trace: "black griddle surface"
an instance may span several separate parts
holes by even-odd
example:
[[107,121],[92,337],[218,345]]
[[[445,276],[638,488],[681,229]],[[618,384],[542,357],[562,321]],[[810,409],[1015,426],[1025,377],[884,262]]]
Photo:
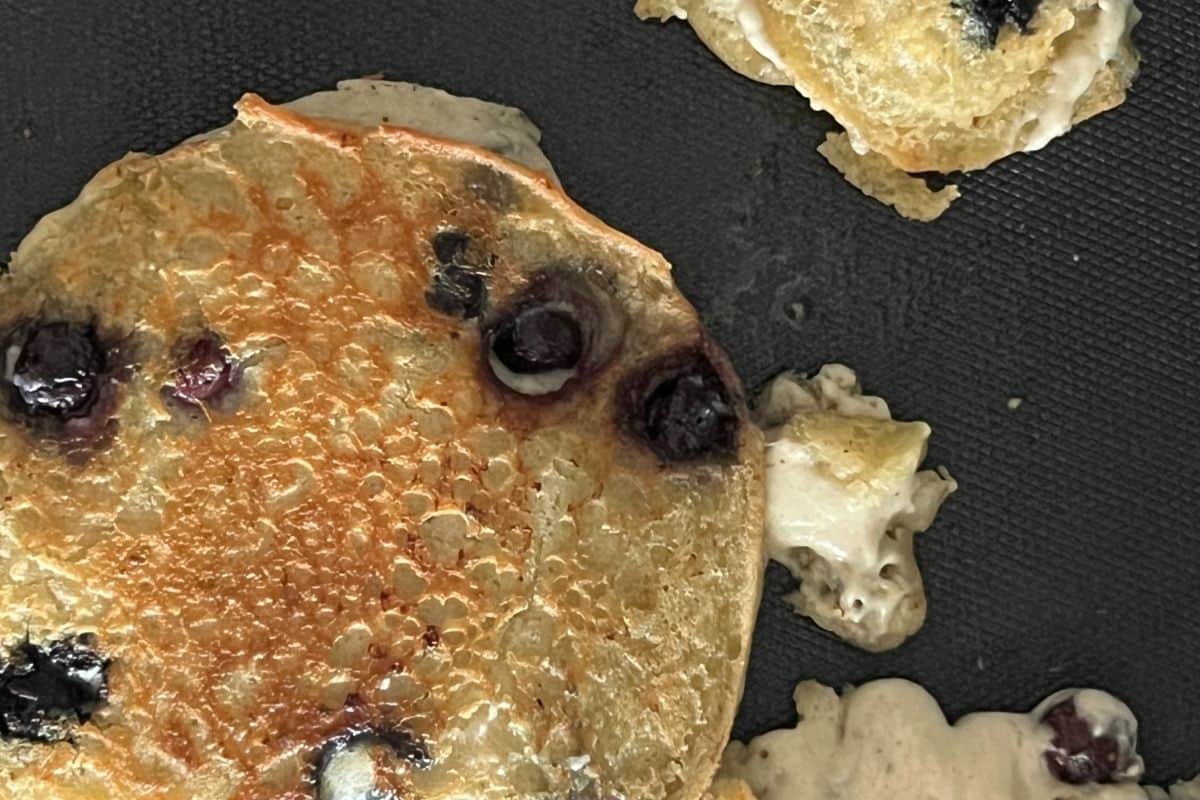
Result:
[[1200,771],[1200,209],[1200,104],[1195,0],[1140,0],[1145,16],[1135,33],[1146,63],[1128,102],[1037,153],[1013,157],[964,181],[962,199],[934,225],[906,222],[847,186],[814,150],[833,123],[791,90],[754,85],[718,63],[684,25],[639,24],[625,0],[328,3],[295,0],[65,3],[0,1],[0,249],[10,251],[39,216],[69,201],[89,176],[130,149],[157,151],[230,119],[232,103],[247,89],[278,102],[374,72],[520,106],[544,129],[544,145],[571,195],[604,220],[666,253],[679,281],[752,388],[785,367],[812,370],[828,360],[845,361],[904,418],[923,418],[934,426],[930,461],[948,466],[963,486],[918,546],[932,606],[927,627],[904,648],[878,657],[854,651],[792,614],[780,599],[791,583],[783,569],[770,568],[737,735],[743,738],[795,720],[789,697],[797,680],[816,677],[835,686],[895,674],[921,681],[954,716],[979,708],[1026,709],[1059,686],[1091,684],[1117,692],[1138,712],[1150,777],[1165,781]]

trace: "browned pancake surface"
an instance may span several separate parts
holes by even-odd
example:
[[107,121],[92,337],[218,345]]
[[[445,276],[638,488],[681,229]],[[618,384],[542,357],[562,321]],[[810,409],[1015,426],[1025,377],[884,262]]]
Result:
[[[484,153],[397,129],[367,130],[294,116],[250,96],[229,132],[155,156],[131,156],[101,172],[75,204],[45,219],[23,244],[0,288],[0,332],[56,320],[93,328],[107,364],[92,420],[27,419],[10,397],[0,420],[0,572],[0,634],[10,644],[91,632],[109,667],[107,704],[58,743],[0,741],[0,797],[300,798],[313,796],[314,763],[323,744],[348,731],[394,731],[417,742],[430,759],[392,759],[379,772],[399,797],[566,797],[571,790],[636,797],[697,797],[710,776],[738,699],[760,578],[761,442],[745,417],[736,379],[671,281],[663,258],[595,222],[537,176]],[[563,303],[587,306],[585,362],[560,391],[535,398],[514,392],[491,374],[485,337],[519,307]],[[725,445],[675,459],[647,438],[646,408],[663,384],[696,372],[727,398],[734,423]],[[480,319],[442,313],[426,296],[445,269],[431,242],[447,230],[466,236],[452,260],[487,285]],[[228,390],[191,405],[170,398],[189,345],[211,335],[236,363]]]

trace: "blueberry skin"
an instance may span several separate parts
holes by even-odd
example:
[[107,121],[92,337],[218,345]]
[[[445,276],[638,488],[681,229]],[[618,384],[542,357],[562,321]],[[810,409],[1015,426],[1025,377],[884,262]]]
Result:
[[17,646],[0,667],[0,738],[40,742],[53,742],[68,739],[70,724],[85,722],[108,701],[107,671],[111,662],[96,651],[96,639],[90,635],[57,640],[41,645],[26,641]]
[[98,340],[94,327],[72,322],[56,321],[37,323],[26,328],[7,343],[5,357],[12,360],[11,369],[4,377],[8,385],[10,406],[16,413],[32,418],[49,418],[63,420],[86,416],[91,410],[99,394],[101,376],[107,368],[105,353]]

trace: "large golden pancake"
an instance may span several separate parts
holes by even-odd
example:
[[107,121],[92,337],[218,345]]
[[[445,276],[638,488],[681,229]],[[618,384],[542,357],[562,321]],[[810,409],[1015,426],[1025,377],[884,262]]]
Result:
[[0,796],[7,798],[599,798],[696,798],[705,790],[729,731],[741,685],[761,577],[762,445],[731,369],[673,283],[664,259],[583,213],[541,176],[478,149],[386,126],[368,128],[302,116],[248,95],[233,126],[158,156],[132,155],[100,172],[72,205],[45,218],[23,242],[0,286],[0,334],[4,360],[0,422],[0,656]]

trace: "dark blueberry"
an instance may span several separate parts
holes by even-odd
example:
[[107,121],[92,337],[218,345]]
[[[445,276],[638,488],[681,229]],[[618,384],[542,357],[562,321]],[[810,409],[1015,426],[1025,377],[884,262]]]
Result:
[[1029,24],[1036,13],[1040,0],[953,0],[954,5],[967,11],[980,24],[986,44],[990,47],[995,45],[1001,28],[1005,24],[1014,24],[1023,32],[1028,30]]
[[432,240],[432,247],[438,262],[444,265],[450,265],[461,264],[471,243],[470,237],[466,233],[452,229],[446,229],[437,233]]
[[606,365],[622,345],[628,320],[615,295],[613,283],[602,266],[591,264],[558,263],[540,269],[495,313],[489,314],[484,325],[484,356],[498,381],[517,393],[529,396],[548,396],[564,391],[572,380],[578,385]]
[[106,703],[108,694],[107,678],[108,660],[96,653],[94,637],[81,636],[58,640],[42,647],[27,641],[16,647],[0,670],[0,737],[47,742],[59,741],[68,737],[68,726],[75,722],[86,722],[94,712]]
[[[403,728],[370,728],[348,731],[327,741],[318,752],[315,762],[315,793],[317,800],[337,800],[345,795],[336,784],[338,777],[338,762],[344,758],[365,757],[377,767],[391,762],[394,766],[406,766],[418,769],[428,769],[432,764],[432,760],[424,743]],[[392,796],[384,790],[377,789],[366,794],[366,800],[373,800]]]
[[24,335],[7,345],[5,378],[10,385],[10,400],[15,410],[30,416],[69,419],[87,415],[95,402],[100,388],[100,377],[106,366],[105,356],[92,326],[68,322],[40,323],[24,330]]
[[636,390],[632,424],[635,431],[643,437],[653,452],[666,462],[685,462],[708,456],[728,455],[736,446],[739,421],[728,389],[709,360],[701,354],[693,353],[678,361],[654,366],[647,373],[649,380]]
[[426,301],[429,306],[438,312],[463,319],[473,319],[481,314],[487,299],[487,288],[484,278],[476,272],[457,266],[450,265],[439,269],[434,273],[431,286],[426,292]]
[[1048,766],[1057,779],[1068,784],[1110,783],[1125,778],[1138,762],[1136,754],[1136,736],[1132,723],[1121,719],[1110,720],[1107,725],[1100,725],[1104,733],[1096,734],[1096,722],[1087,718],[1079,713],[1073,696],[1050,707],[1041,720],[1053,730],[1052,747],[1044,753]]
[[185,403],[196,405],[217,400],[232,388],[236,381],[236,361],[216,333],[206,332],[194,339],[185,341],[176,346],[177,362],[173,385],[167,388],[170,396]]
[[439,646],[440,642],[440,634],[438,628],[432,625],[428,625],[422,635],[422,641],[427,648],[435,648]]
[[541,306],[533,306],[520,311],[503,322],[493,330],[491,338],[492,353],[508,369],[517,374],[526,375],[573,369],[582,359],[584,348],[584,334],[578,321],[568,310]]

